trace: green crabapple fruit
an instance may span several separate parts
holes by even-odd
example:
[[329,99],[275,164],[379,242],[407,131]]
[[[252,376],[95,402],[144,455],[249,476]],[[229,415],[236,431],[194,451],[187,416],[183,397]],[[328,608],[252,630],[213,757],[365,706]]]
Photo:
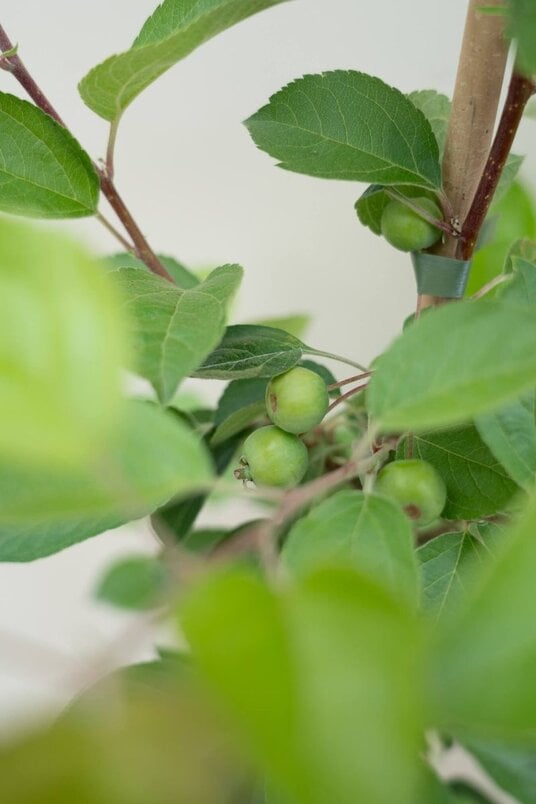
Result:
[[273,423],[287,432],[295,434],[308,432],[322,421],[329,407],[329,399],[326,383],[317,373],[306,368],[297,366],[286,372],[273,378],[268,384],[266,392],[266,404],[268,415]]
[[247,474],[257,485],[272,486],[287,488],[295,487],[305,475],[308,465],[308,454],[307,449],[303,442],[295,435],[288,433],[273,425],[269,425],[258,429],[249,435],[244,444],[243,455]]
[[439,517],[445,505],[447,493],[444,481],[432,465],[420,459],[397,460],[385,466],[378,475],[374,491],[389,497],[399,504],[410,518],[420,527],[427,525]]
[[[407,252],[412,251],[418,251],[428,248],[436,243],[441,236],[441,231],[430,223],[422,218],[414,211],[398,200],[392,200],[386,206],[382,214],[381,223],[382,234],[389,243],[397,249]],[[443,214],[435,202],[425,196],[410,200],[436,219],[441,219]]]

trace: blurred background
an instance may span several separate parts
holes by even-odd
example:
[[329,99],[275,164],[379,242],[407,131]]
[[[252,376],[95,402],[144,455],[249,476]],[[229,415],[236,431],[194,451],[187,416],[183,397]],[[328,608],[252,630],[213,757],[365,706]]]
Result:
[[[451,96],[466,7],[466,0],[413,0],[406,4],[395,0],[295,0],[250,19],[209,42],[159,80],[127,111],[119,133],[116,168],[118,186],[154,247],[196,269],[238,261],[247,271],[234,316],[235,322],[306,312],[313,320],[305,340],[312,346],[367,362],[389,343],[414,305],[414,286],[409,261],[359,225],[352,206],[365,186],[316,180],[276,169],[268,156],[256,150],[241,122],[287,82],[309,72],[351,67],[378,76],[405,92],[432,87]],[[92,539],[55,556],[25,565],[0,565],[0,739],[43,714],[57,712],[88,681],[116,666],[152,655],[154,636],[152,626],[137,615],[119,613],[91,599],[102,570],[120,555],[155,550],[157,545],[143,522]],[[2,3],[2,22],[28,66],[86,149],[95,157],[103,156],[108,128],[83,105],[76,90],[77,81],[98,61],[129,46],[156,0],[92,0],[91,4],[66,0],[13,0]],[[101,254],[116,251],[115,242],[92,220],[63,225]],[[520,133],[516,152],[526,153],[536,123],[527,120]],[[205,525],[237,513],[236,506],[203,513]],[[536,175],[534,151],[521,170],[526,184]],[[219,387],[211,383],[194,389],[210,400],[217,398]],[[0,90],[20,94],[7,73],[0,73]]]

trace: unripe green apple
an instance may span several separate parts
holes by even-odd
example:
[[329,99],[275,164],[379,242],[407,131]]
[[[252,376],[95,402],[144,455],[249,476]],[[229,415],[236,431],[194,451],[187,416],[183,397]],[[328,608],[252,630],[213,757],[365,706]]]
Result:
[[244,444],[243,453],[251,479],[258,485],[292,488],[298,484],[305,475],[308,465],[308,452],[304,444],[297,436],[284,431],[272,424],[258,429],[249,435]]
[[445,483],[434,467],[429,463],[419,459],[398,460],[386,465],[378,475],[374,490],[391,498],[400,505],[408,516],[420,527],[427,525],[439,517],[445,505],[447,493]]
[[273,378],[268,384],[266,392],[266,404],[268,415],[272,422],[287,432],[295,434],[308,432],[322,421],[329,407],[329,399],[326,383],[317,373],[306,368],[297,366],[286,372]]
[[[422,218],[414,211],[398,200],[392,200],[386,206],[382,214],[381,223],[382,234],[389,243],[397,249],[407,252],[423,250],[435,244],[441,236],[441,231],[430,223]],[[442,212],[435,202],[425,197],[410,199],[415,204],[422,208],[436,219],[442,220]]]

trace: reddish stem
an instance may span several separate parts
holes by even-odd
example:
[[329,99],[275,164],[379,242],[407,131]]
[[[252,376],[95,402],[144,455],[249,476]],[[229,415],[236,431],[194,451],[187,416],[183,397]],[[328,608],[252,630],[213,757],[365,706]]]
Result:
[[[94,166],[99,176],[102,191],[133,241],[137,256],[143,261],[152,272],[173,283],[175,282],[153,251],[118,192],[112,180],[104,169],[95,164]],[[62,127],[67,128],[62,118],[37,84],[18,55],[15,54],[4,58],[4,66],[25,90],[29,96],[39,108],[55,120]],[[3,27],[0,24],[0,51],[7,52],[13,50],[13,44]]]
[[472,255],[477,242],[479,232],[484,222],[509,154],[526,105],[531,96],[535,91],[535,86],[532,80],[514,70],[510,83],[507,96],[495,137],[485,166],[483,174],[462,227],[462,234],[458,247],[458,256],[463,260],[468,260]]

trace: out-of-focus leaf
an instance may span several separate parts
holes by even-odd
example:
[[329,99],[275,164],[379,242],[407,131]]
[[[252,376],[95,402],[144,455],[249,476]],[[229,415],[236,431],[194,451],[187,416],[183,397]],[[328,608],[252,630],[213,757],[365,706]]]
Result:
[[122,559],[111,566],[102,577],[95,592],[96,598],[119,608],[138,610],[152,608],[160,602],[167,584],[168,578],[165,568],[161,561],[157,558],[145,556],[135,556]]

